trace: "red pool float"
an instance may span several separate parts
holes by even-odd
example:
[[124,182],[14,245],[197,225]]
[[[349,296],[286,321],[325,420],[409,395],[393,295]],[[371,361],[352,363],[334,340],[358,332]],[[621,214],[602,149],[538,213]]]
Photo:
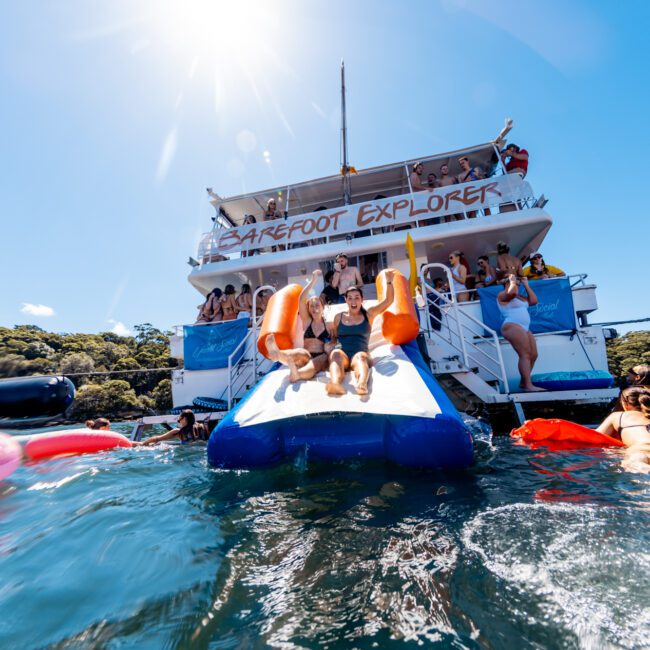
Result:
[[70,455],[99,452],[119,447],[133,447],[132,443],[124,435],[114,432],[101,430],[78,429],[59,431],[35,435],[29,438],[23,448],[25,456],[30,460],[38,460],[63,455]]
[[600,447],[610,446],[621,447],[625,446],[621,441],[573,422],[560,419],[550,419],[538,418],[527,421],[521,426],[511,431],[511,436],[519,438],[525,443],[548,446],[555,448]]

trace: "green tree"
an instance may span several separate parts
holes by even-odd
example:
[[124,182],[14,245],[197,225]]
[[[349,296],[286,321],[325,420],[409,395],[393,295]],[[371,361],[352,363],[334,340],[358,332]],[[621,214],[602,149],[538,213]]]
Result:
[[71,415],[74,419],[82,420],[97,417],[117,417],[121,414],[135,410],[140,410],[142,406],[134,391],[126,380],[109,380],[102,384],[88,383],[78,389]]
[[630,332],[620,337],[607,342],[607,352],[609,368],[612,375],[620,380],[625,378],[629,369],[634,366],[645,363],[650,365],[650,330]]
[[152,396],[154,400],[156,410],[160,412],[168,411],[172,406],[172,384],[171,380],[166,378],[161,380],[156,386],[152,392]]
[[76,352],[66,355],[61,361],[59,366],[60,372],[67,375],[81,373],[89,373],[95,370],[95,365],[93,360],[86,352]]

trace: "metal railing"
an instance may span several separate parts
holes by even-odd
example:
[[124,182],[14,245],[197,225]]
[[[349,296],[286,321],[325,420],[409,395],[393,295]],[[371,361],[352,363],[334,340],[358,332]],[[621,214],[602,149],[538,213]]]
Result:
[[[254,291],[252,305],[251,328],[244,338],[228,357],[228,380],[227,393],[228,411],[232,408],[234,399],[238,398],[249,386],[254,385],[261,374],[265,374],[262,368],[266,361],[269,370],[272,363],[265,359],[260,361],[258,358],[257,339],[259,326],[263,319],[263,314],[257,317],[257,299],[260,292],[267,290],[275,294],[276,288],[270,285],[263,285]],[[250,344],[250,358],[246,353]]]
[[[425,309],[424,320],[428,337],[435,335],[459,353],[465,367],[471,369],[478,367],[494,380],[498,382],[500,392],[506,392],[508,385],[507,377],[498,335],[495,331],[459,307],[454,293],[441,293],[425,282],[425,276],[429,269],[435,268],[444,272],[449,286],[453,287],[453,279],[449,270],[444,264],[432,263],[420,268],[420,279],[425,301]],[[440,327],[434,327],[432,323],[437,323]]]
[[[502,206],[504,213],[514,212],[535,207],[537,200],[532,189],[525,181],[521,186],[519,192],[513,190],[512,195],[505,193],[498,197],[494,197],[482,207],[473,210],[467,206],[459,206],[457,212],[442,215],[428,214],[409,222],[400,223],[395,225],[382,224],[386,233],[396,229],[415,228],[477,218],[489,218],[499,212]],[[340,231],[333,235],[314,231],[313,236],[289,243],[288,248],[326,244],[351,238],[376,236],[377,225],[370,224]],[[238,258],[243,254],[239,251],[219,252],[219,240],[223,231],[216,229],[202,234],[199,244],[197,257],[201,265]],[[396,200],[400,198],[413,198],[413,192],[391,197],[385,200]],[[288,218],[291,223],[306,215],[292,215]],[[461,189],[472,182],[453,186]],[[270,247],[269,243],[256,250],[261,251]],[[239,233],[239,228],[229,229]],[[248,257],[255,256],[250,252]],[[510,205],[510,210],[504,207]]]

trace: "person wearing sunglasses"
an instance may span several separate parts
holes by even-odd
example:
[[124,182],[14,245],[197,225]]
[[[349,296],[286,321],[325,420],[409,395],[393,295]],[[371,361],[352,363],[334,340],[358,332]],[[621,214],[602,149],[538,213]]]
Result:
[[495,268],[490,265],[488,256],[484,255],[479,257],[477,261],[478,269],[477,273],[478,281],[476,284],[476,288],[482,288],[497,284],[497,273]]
[[522,274],[530,280],[543,279],[547,279],[557,277],[562,277],[566,275],[562,270],[557,267],[546,264],[540,252],[534,252],[530,258],[530,265],[525,267]]
[[450,289],[456,296],[456,300],[459,302],[464,302],[469,300],[469,293],[466,286],[467,270],[461,262],[461,251],[453,251],[449,256],[448,260],[452,279],[452,285]]

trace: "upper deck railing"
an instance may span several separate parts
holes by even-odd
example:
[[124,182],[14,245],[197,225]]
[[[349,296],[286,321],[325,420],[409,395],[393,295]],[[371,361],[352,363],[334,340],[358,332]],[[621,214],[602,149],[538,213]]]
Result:
[[309,213],[231,228],[216,228],[202,236],[197,256],[202,264],[249,255],[262,249],[284,249],[300,246],[321,244],[344,239],[349,236],[362,237],[399,228],[420,227],[439,224],[446,221],[474,218],[491,214],[495,211],[515,211],[532,207],[537,204],[531,186],[516,173],[476,181],[357,203]]

